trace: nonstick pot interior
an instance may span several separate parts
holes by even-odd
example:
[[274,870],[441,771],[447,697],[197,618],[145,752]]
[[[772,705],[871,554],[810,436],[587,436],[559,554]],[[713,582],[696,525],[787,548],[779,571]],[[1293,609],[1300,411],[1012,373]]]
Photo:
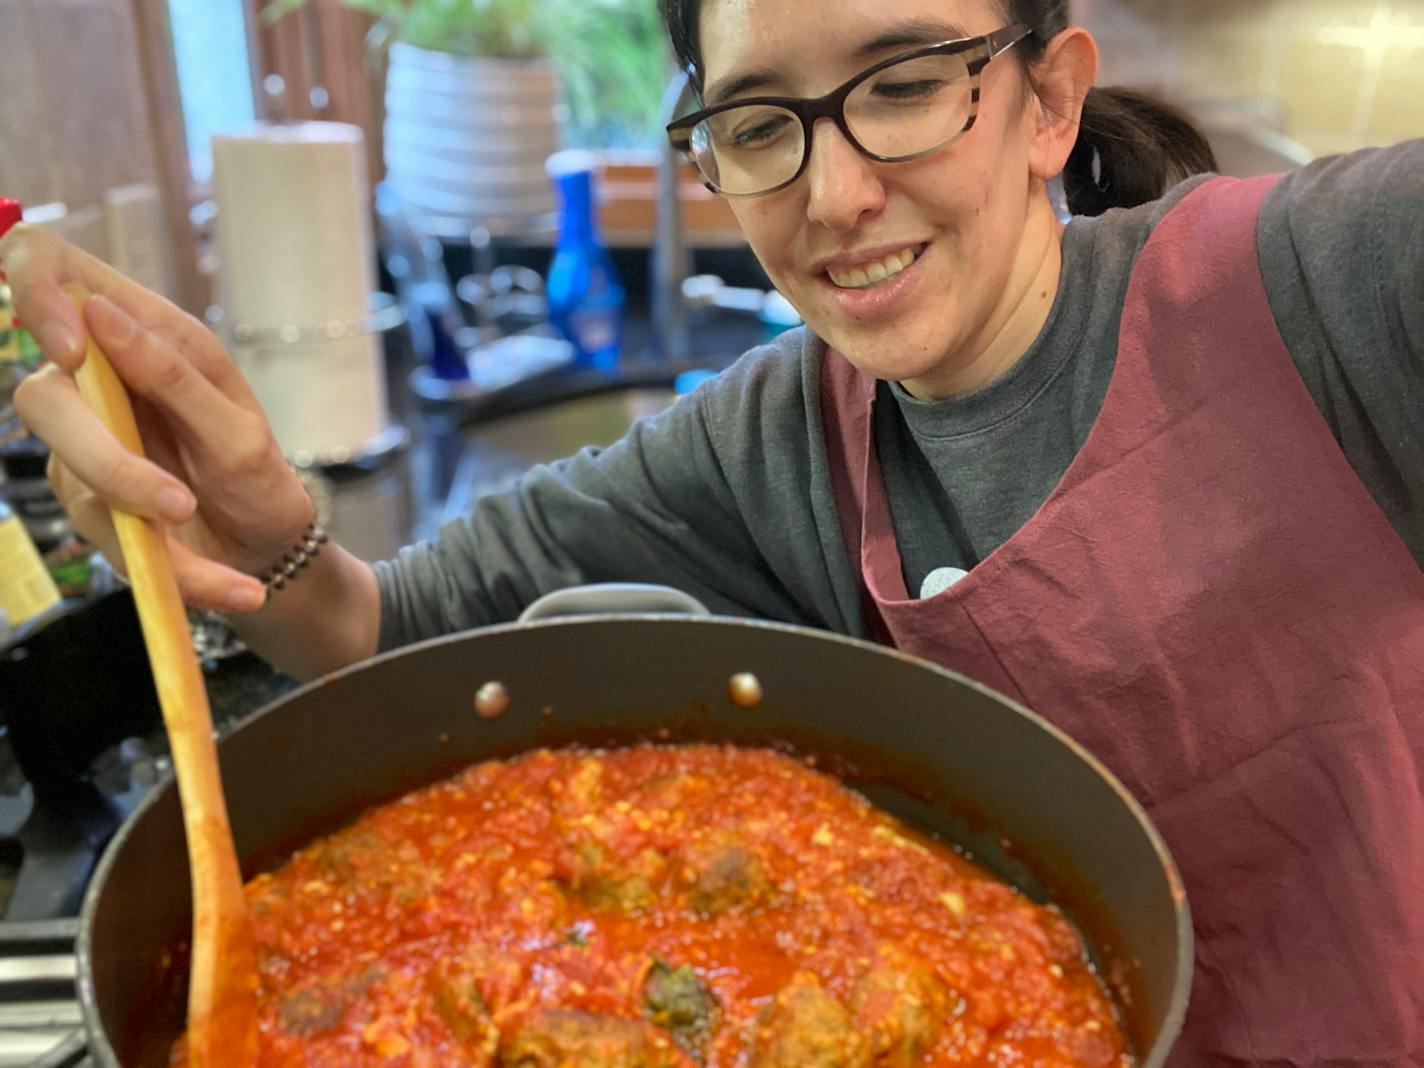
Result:
[[[895,815],[962,848],[971,858],[1038,901],[1054,901],[1081,930],[1123,1012],[1125,1028],[1144,1068],[1161,1066],[1184,1017],[1192,960],[1190,922],[1182,885],[1167,850],[1138,805],[1096,761],[1042,720],[961,676],[876,646],[800,628],[722,619],[610,616],[491,628],[399,650],[297,691],[252,717],[219,746],[236,845],[248,876],[274,866],[311,837],[335,830],[364,809],[487,758],[507,756],[538,746],[622,744],[642,740],[775,744],[810,757]],[[138,809],[111,843],[86,897],[79,940],[80,996],[95,1060],[106,1066],[162,1066],[183,1024],[186,962],[181,951],[191,921],[186,851],[176,790],[169,782]],[[476,716],[473,695],[487,681],[503,682],[513,701],[495,720]],[[748,670],[759,678],[765,699],[754,709],[739,708],[728,698],[729,677]]]

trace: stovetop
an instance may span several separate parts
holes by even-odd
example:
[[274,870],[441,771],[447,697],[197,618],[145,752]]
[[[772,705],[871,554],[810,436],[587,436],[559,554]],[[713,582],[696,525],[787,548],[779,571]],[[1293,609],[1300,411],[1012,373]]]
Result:
[[74,918],[54,920],[0,923],[0,1068],[75,1068],[94,1064],[86,1052],[79,1008],[74,992],[76,973],[74,946],[78,923]]
[[[82,896],[104,847],[122,821],[152,789],[172,775],[168,748],[156,708],[135,712],[115,690],[96,683],[88,693],[108,735],[74,723],[68,706],[46,707],[32,724],[14,695],[37,692],[29,675],[13,686],[16,666],[12,660],[0,665],[0,703],[6,722],[0,729],[0,1068],[23,1065],[56,1068],[89,1065],[75,989],[76,970],[74,948]],[[203,665],[216,730],[221,738],[248,714],[294,688],[296,683],[245,651],[224,650],[227,655]],[[137,731],[111,744],[99,744],[126,729]],[[56,688],[75,687],[77,679],[66,677]]]

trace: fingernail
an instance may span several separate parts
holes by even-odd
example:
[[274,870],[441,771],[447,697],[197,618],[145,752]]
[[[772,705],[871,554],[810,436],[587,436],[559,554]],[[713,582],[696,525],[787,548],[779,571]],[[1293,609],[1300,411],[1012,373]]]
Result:
[[189,519],[197,503],[188,491],[172,486],[167,486],[159,491],[157,498],[158,510],[164,518],[177,522],[182,522]]
[[79,355],[79,342],[75,334],[68,328],[58,323],[47,323],[37,328],[36,337],[45,353],[52,359]]
[[254,611],[261,607],[265,600],[265,590],[259,587],[238,586],[230,590],[225,598],[230,611],[247,612]]

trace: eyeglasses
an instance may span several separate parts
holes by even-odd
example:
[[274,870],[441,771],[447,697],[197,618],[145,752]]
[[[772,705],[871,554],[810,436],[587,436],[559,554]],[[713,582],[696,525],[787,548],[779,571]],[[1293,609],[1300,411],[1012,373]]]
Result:
[[729,102],[693,113],[668,125],[667,131],[673,147],[691,157],[708,189],[727,196],[756,196],[786,188],[800,177],[809,159],[815,121],[831,118],[849,142],[866,157],[879,162],[903,162],[923,158],[948,146],[973,128],[979,110],[981,74],[989,62],[1032,34],[1032,29],[1017,23],[986,35],[922,47],[875,64],[821,98],[760,97]]

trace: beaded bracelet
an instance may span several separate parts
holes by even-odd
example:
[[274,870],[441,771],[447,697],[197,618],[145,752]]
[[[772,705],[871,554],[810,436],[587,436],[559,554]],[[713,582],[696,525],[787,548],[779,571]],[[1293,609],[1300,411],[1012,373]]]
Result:
[[329,539],[329,535],[319,523],[313,521],[306,529],[299,542],[276,563],[257,576],[270,591],[280,591],[296,577],[319,553],[322,547]]

